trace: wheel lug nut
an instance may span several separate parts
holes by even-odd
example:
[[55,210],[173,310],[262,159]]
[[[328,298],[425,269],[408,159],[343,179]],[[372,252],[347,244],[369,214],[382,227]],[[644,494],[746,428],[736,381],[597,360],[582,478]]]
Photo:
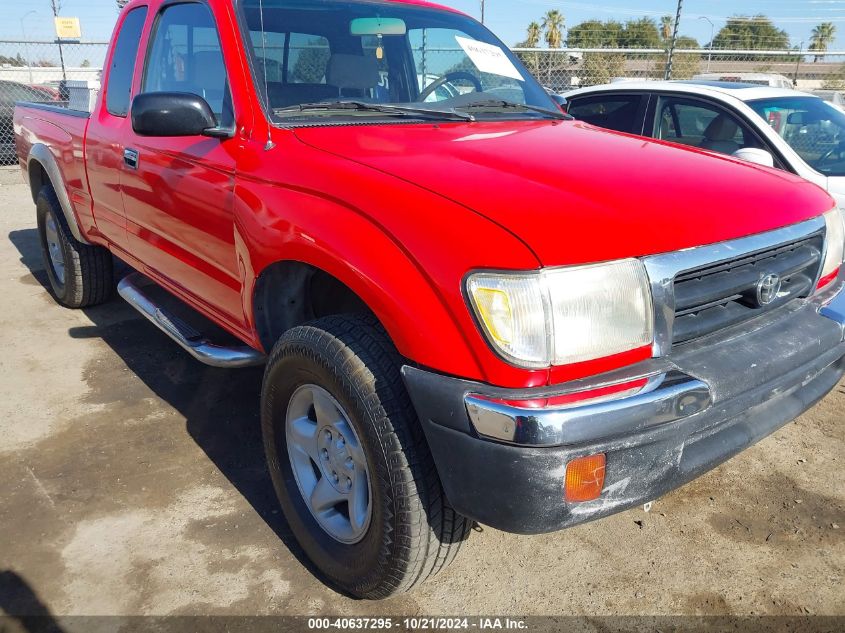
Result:
[[321,454],[321,455],[324,460],[328,460],[329,456],[327,449],[322,449]]
[[324,433],[324,437],[328,440],[330,440],[332,439],[332,435],[331,431],[327,429]]
[[351,489],[352,485],[352,483],[351,478],[347,478],[346,481],[346,486],[347,490]]
[[334,482],[337,483],[339,482],[339,474],[338,476],[337,472],[333,472],[332,475]]
[[351,470],[352,469],[354,468],[354,462],[352,458],[351,457],[347,457],[345,464],[347,468]]

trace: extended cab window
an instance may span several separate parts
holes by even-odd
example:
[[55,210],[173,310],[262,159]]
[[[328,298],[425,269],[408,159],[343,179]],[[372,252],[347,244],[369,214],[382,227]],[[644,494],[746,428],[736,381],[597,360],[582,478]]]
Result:
[[288,42],[285,82],[306,84],[313,83],[325,83],[327,66],[331,55],[331,51],[328,39],[319,35],[299,33],[289,33]]
[[263,85],[259,87],[262,92],[266,90],[274,107],[282,107],[335,95],[337,90],[327,88],[327,73],[331,52],[329,41],[326,37],[312,33],[265,31],[252,31],[250,35],[256,54],[256,68]]
[[640,106],[643,99],[640,95],[609,95],[596,97],[575,98],[570,101],[568,108],[568,113],[577,119],[597,126],[623,132],[640,134],[642,126],[638,125]]
[[140,40],[147,13],[147,7],[138,7],[127,14],[121,26],[114,48],[106,92],[106,109],[110,114],[120,117],[126,117],[129,109],[131,87]]
[[714,105],[699,101],[672,97],[661,97],[658,103],[655,126],[655,138],[730,155],[743,148],[761,146],[753,134],[736,116],[725,110]]
[[252,32],[250,35],[257,52],[256,65],[262,75],[266,72],[266,80],[272,84],[284,84],[293,83],[310,84],[325,83],[326,68],[331,54],[328,40],[322,36],[304,33],[282,33],[265,31],[262,36],[262,32]]
[[204,4],[190,3],[168,6],[159,17],[155,28],[146,66],[142,92],[187,92],[203,97],[222,125],[231,121],[231,107],[224,61],[217,29],[210,11]]

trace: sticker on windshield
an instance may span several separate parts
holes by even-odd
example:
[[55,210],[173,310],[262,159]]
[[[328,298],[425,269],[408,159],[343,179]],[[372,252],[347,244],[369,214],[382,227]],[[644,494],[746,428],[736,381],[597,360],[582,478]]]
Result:
[[511,61],[500,47],[471,39],[455,36],[456,40],[470,58],[479,71],[524,81],[524,77]]

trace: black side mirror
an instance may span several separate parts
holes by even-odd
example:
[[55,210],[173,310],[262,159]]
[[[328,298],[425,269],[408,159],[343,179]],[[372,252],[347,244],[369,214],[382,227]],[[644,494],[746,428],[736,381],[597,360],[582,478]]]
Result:
[[207,102],[201,97],[192,93],[170,92],[138,94],[133,100],[131,107],[131,116],[133,131],[142,136],[167,137],[198,136],[202,135],[228,139],[234,135],[233,130],[219,127],[215,116]]
[[555,102],[562,111],[566,112],[567,108],[567,102],[566,98],[561,95],[557,94],[550,94],[551,99]]

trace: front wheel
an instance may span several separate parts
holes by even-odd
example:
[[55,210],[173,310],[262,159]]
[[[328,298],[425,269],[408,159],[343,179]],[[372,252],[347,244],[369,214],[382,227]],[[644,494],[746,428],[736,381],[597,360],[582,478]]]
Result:
[[369,316],[334,316],[288,331],[275,346],[266,369],[262,393],[262,428],[269,469],[278,498],[293,533],[309,558],[331,583],[359,598],[379,599],[408,590],[448,565],[470,532],[470,521],[455,512],[447,502],[421,429],[400,376],[401,359],[383,329]]

